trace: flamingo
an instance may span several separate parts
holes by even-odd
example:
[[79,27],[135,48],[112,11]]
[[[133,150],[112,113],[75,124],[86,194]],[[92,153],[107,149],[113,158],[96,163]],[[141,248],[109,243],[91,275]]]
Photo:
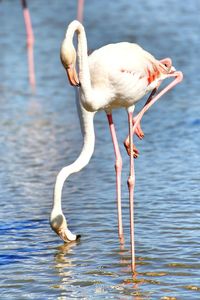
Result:
[[[126,109],[128,116],[129,135],[125,143],[127,149],[130,156],[130,173],[127,181],[129,190],[130,222],[131,258],[131,264],[132,272],[135,272],[134,220],[134,188],[135,184],[134,157],[138,155],[138,151],[133,144],[133,134],[135,133],[141,138],[144,136],[140,126],[140,122],[144,113],[162,96],[182,80],[183,76],[180,71],[176,71],[172,64],[171,60],[167,58],[160,61],[136,44],[124,42],[106,45],[94,51],[91,55],[87,56],[87,41],[85,31],[83,26],[79,21],[75,20],[68,25],[65,38],[62,43],[60,53],[61,61],[67,73],[70,84],[79,88],[80,92],[80,104],[82,117],[83,135],[84,137],[82,150],[78,158],[71,164],[61,169],[56,178],[54,190],[54,199],[50,219],[50,224],[52,228],[60,237],[65,242],[69,242],[80,238],[80,235],[73,234],[68,228],[66,219],[62,211],[61,198],[63,185],[66,179],[73,173],[78,172],[88,164],[93,153],[95,144],[94,119],[96,112],[103,110],[106,112],[115,153],[116,186],[118,213],[118,229],[120,241],[123,242],[123,233],[121,203],[121,181],[122,161],[112,116],[112,110],[122,108]],[[148,93],[150,93],[148,100],[137,116],[133,118],[133,114],[136,103]],[[76,32],[79,40],[77,48],[78,58],[79,75],[77,75],[76,68],[76,51],[73,45],[73,37]],[[158,93],[157,91],[162,81],[168,78],[174,79]]]

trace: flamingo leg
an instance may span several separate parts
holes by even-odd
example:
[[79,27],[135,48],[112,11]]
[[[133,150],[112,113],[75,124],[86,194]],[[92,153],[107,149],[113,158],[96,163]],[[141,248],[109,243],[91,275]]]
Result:
[[34,40],[34,36],[32,27],[30,14],[28,8],[26,0],[21,0],[21,2],[23,10],[24,19],[26,31],[27,41],[27,53],[28,57],[29,75],[29,81],[33,89],[35,86],[35,81],[34,62],[34,55],[33,50]]
[[[144,133],[141,127],[141,125],[139,122],[138,125],[136,129],[135,128],[135,133],[138,137],[139,139],[143,139],[144,137]],[[135,116],[132,121],[133,126],[135,122]]]
[[[144,134],[141,128],[140,121],[135,129],[135,134],[137,135],[139,139],[143,139],[144,138]],[[169,58],[163,58],[165,59],[161,59],[160,62],[166,66],[166,67],[171,68],[172,64],[172,60]],[[158,85],[157,88],[154,89],[151,93],[148,99],[147,100],[146,104],[151,101],[151,100],[153,96],[156,92],[159,86]],[[125,141],[125,148],[126,146],[126,145],[129,139],[129,137],[127,137],[127,139]],[[134,119],[133,117],[133,127],[134,125],[136,120],[136,116]],[[160,85],[162,83],[158,84]]]
[[[142,109],[137,115],[135,119],[135,123],[133,127],[133,131],[134,131],[136,127],[137,127],[141,120],[145,112],[160,98],[166,93],[170,90],[176,85],[182,81],[183,76],[182,72],[177,71],[167,75],[169,76],[166,77],[166,78],[175,77],[173,81],[170,83],[157,94],[157,95],[153,97],[152,98],[150,94],[150,96]],[[154,91],[155,90],[151,91],[154,92]]]
[[116,134],[115,127],[113,122],[112,115],[111,113],[107,113],[107,115],[110,131],[114,148],[115,156],[115,162],[116,182],[116,187],[117,199],[118,219],[118,231],[120,243],[123,244],[124,242],[123,226],[122,222],[122,218],[121,199],[121,179],[122,163],[122,159]]
[[131,267],[133,274],[135,271],[135,248],[134,229],[134,197],[135,179],[134,160],[134,158],[132,154],[134,150],[133,149],[133,136],[135,128],[132,126],[133,112],[133,107],[132,107],[128,109],[128,113],[129,133],[130,153],[130,172],[127,183],[128,184],[129,194],[129,199],[130,219],[130,230],[131,250]]
[[[181,82],[183,77],[182,72],[176,71],[167,75],[166,79],[167,78],[174,77],[176,78],[164,88],[155,96],[154,96],[159,86],[153,90],[150,95],[141,111],[133,118],[133,132],[137,134],[138,130],[138,127],[140,130],[140,122],[145,112],[162,96],[170,90],[176,85]],[[128,154],[130,153],[129,147],[130,149],[129,140],[129,136],[125,139],[124,144]],[[169,64],[171,63],[170,59],[165,59],[162,61]]]
[[[141,128],[140,122],[138,122],[137,126],[135,128],[134,132],[141,140],[144,136],[144,134]],[[130,149],[129,134],[124,141],[124,145],[126,150],[129,156],[130,154]],[[151,101],[153,96],[157,90],[158,89],[154,89],[151,93],[146,102],[145,105]],[[135,116],[132,121],[132,122],[133,127],[137,119],[137,116]],[[134,155],[135,158],[137,158],[139,154],[139,152],[136,148],[134,148],[134,153],[135,151],[135,149],[137,150],[137,156]]]

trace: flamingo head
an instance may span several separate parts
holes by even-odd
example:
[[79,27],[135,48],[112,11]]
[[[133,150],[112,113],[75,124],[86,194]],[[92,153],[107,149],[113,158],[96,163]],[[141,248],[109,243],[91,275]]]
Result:
[[174,66],[172,64],[172,60],[170,58],[166,58],[162,60],[159,61],[163,64],[166,69],[167,70],[165,70],[167,74],[171,74],[175,72],[176,70]]
[[61,46],[60,55],[61,61],[67,73],[68,79],[71,85],[74,86],[79,86],[80,84],[76,70],[76,52],[74,47],[72,43],[69,43],[67,39],[65,38]]
[[51,214],[50,221],[50,223],[51,227],[64,242],[69,242],[78,240],[80,237],[80,235],[76,235],[74,234],[68,229],[66,220],[63,214],[62,213],[58,214],[54,212],[54,209]]

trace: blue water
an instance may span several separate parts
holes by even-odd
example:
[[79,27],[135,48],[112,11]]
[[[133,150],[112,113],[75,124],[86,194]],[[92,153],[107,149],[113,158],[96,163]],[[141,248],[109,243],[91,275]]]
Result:
[[63,207],[72,231],[82,234],[82,238],[78,243],[64,245],[60,239],[51,231],[48,221],[52,205],[52,197],[55,178],[60,168],[76,159],[81,149],[82,139],[75,104],[74,90],[68,85],[66,76],[59,58],[59,49],[68,23],[76,17],[76,1],[42,1],[36,0],[28,2],[31,14],[35,37],[34,55],[37,87],[34,95],[29,85],[25,31],[20,1],[4,0],[0,2],[1,17],[0,22],[0,158],[0,205],[0,232],[1,236],[0,259],[0,299],[135,299],[139,300],[154,299],[170,300],[177,299],[200,299],[200,190],[199,186],[200,176],[200,106],[199,87],[200,77],[198,56],[200,49],[199,29],[200,25],[200,4],[199,0],[183,1],[159,1],[119,0],[85,1],[84,21],[90,50],[110,42],[127,41],[138,43],[158,58],[171,57],[176,68],[184,73],[184,81],[170,92],[145,115],[142,124],[145,135],[144,141],[135,140],[141,156],[136,160],[135,221],[136,256],[137,276],[132,279],[130,264],[128,193],[126,184],[129,168],[129,159],[123,148],[123,141],[128,132],[126,111],[113,112],[123,157],[122,195],[125,232],[125,246],[121,249],[118,241],[115,196],[114,156],[106,118],[103,112],[95,116],[96,143],[94,155],[89,165],[79,173],[71,176],[65,185],[63,196]]

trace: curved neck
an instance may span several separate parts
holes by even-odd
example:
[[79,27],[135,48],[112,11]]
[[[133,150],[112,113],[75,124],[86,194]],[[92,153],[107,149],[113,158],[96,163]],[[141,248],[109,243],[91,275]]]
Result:
[[54,197],[53,210],[55,210],[59,213],[62,212],[61,201],[62,190],[65,180],[67,179],[69,175],[79,171],[85,167],[89,162],[92,155],[94,151],[95,140],[94,125],[94,117],[95,113],[92,113],[85,110],[81,105],[82,120],[84,140],[82,150],[78,158],[71,164],[63,168],[58,174],[56,180],[54,191]]
[[78,59],[79,79],[81,84],[81,89],[84,96],[86,98],[90,97],[92,91],[90,75],[88,57],[87,51],[88,53],[87,44],[87,40],[84,28],[82,24],[76,20],[69,24],[66,34],[66,38],[69,42],[73,44],[73,39],[75,32],[77,33],[78,41],[78,47],[77,51]]

